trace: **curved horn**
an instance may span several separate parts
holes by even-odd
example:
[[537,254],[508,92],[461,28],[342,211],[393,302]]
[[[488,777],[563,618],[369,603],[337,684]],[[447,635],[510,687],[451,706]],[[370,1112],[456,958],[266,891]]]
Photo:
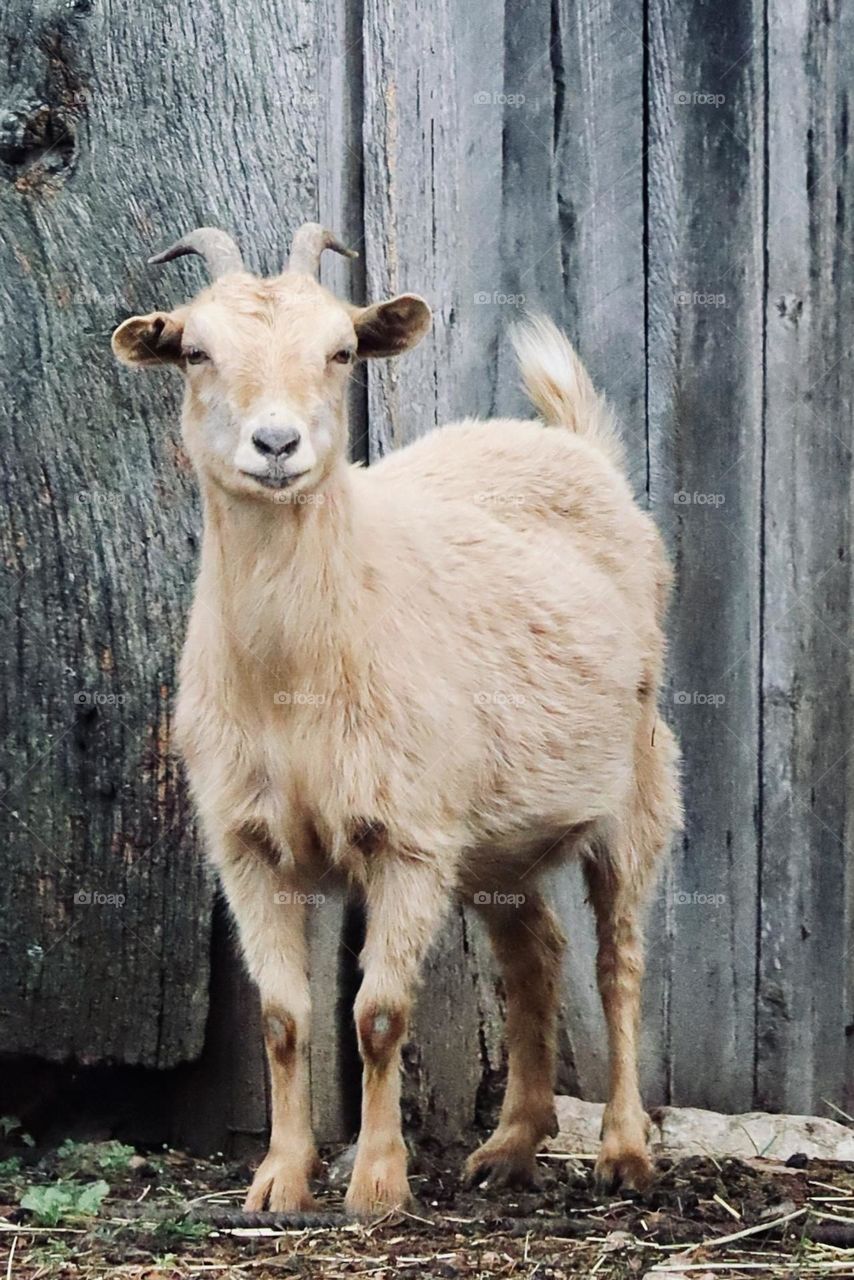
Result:
[[310,222],[302,225],[294,234],[287,270],[317,276],[322,252],[327,248],[348,258],[358,257],[358,253],[344,246],[334,234],[317,223]]
[[215,228],[203,227],[192,231],[165,250],[149,258],[148,264],[161,264],[182,256],[192,254],[199,255],[205,260],[212,278],[216,279],[223,275],[245,270],[240,251],[232,237],[223,231]]

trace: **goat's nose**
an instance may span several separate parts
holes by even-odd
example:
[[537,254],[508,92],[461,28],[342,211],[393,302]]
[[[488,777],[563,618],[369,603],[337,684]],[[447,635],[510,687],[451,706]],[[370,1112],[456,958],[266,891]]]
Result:
[[273,426],[259,427],[252,435],[252,443],[260,453],[275,457],[287,457],[294,453],[300,443],[300,432],[294,427],[282,428]]

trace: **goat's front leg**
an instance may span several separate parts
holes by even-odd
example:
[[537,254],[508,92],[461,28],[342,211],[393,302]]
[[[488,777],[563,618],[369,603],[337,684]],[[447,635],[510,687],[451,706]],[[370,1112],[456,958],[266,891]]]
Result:
[[400,1100],[400,1055],[406,1032],[420,965],[430,945],[449,897],[438,871],[426,863],[382,854],[368,871],[366,940],[361,959],[364,975],[354,1008],[363,1072],[361,1126],[354,1168],[346,1199],[347,1210],[358,1215],[368,1215],[410,1203],[411,1198],[407,1177],[407,1155],[401,1129]]
[[223,888],[238,925],[240,940],[248,968],[259,989],[271,1087],[271,1133],[268,1153],[257,1171],[243,1207],[248,1211],[298,1211],[316,1207],[309,1188],[309,1178],[317,1172],[318,1162],[311,1126],[309,1080],[307,1063],[310,1023],[310,1001],[305,930],[305,908],[296,883],[269,862],[270,853],[241,838],[233,840],[218,861]]

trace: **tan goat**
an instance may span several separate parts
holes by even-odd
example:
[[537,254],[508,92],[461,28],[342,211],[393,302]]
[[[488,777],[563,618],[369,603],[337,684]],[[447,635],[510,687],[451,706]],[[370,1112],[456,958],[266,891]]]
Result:
[[260,989],[272,1085],[271,1145],[248,1193],[247,1209],[304,1210],[317,1160],[311,1128],[306,1059],[310,1003],[304,930],[307,901],[329,870],[345,875],[363,894],[368,918],[355,1016],[363,1065],[362,1124],[346,1205],[361,1214],[404,1203],[410,1198],[400,1120],[400,1055],[421,964],[454,897],[477,908],[486,922],[502,972],[507,998],[508,1081],[498,1129],[467,1161],[469,1178],[526,1179],[553,1117],[553,1080],[562,932],[536,886],[539,873],[560,858],[581,856],[598,925],[598,979],[609,1031],[610,1087],[597,1172],[605,1182],[641,1186],[649,1176],[645,1118],[636,1075],[642,957],[640,907],[680,814],[676,745],[655,709],[663,658],[662,623],[670,574],[655,526],[632,500],[609,415],[566,339],[545,320],[526,326],[516,340],[525,384],[544,421],[464,421],[441,428],[366,470],[347,463],[346,387],[353,360],[403,353],[429,330],[430,309],[412,294],[361,309],[336,299],[314,279],[323,248],[346,252],[329,233],[310,223],[298,232],[287,271],[269,280],[246,273],[235,245],[221,232],[197,231],[155,260],[200,252],[215,280],[187,306],[126,320],[113,335],[114,352],[128,365],[173,364],[184,376],[183,436],[203,489],[205,526],[201,565],[182,663],[177,727],[209,851],[238,924],[246,962]]

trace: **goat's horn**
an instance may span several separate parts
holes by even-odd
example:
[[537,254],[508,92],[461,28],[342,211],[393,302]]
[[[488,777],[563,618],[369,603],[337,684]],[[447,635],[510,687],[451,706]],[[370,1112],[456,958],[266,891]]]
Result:
[[182,256],[192,254],[199,255],[206,261],[211,277],[215,279],[226,274],[244,271],[244,267],[240,251],[234,240],[225,232],[215,228],[203,227],[192,231],[165,250],[149,258],[149,264],[161,264]]
[[319,268],[321,254],[326,248],[349,258],[359,257],[357,252],[344,246],[334,234],[317,223],[308,222],[302,225],[295,233],[288,262],[288,271],[316,276]]

